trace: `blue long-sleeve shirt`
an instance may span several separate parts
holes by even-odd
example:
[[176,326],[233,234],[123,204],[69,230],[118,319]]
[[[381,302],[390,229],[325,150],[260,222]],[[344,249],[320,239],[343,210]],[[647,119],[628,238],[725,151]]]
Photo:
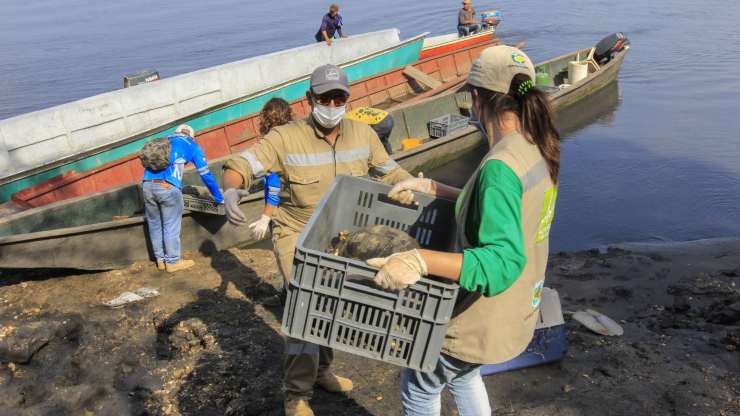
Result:
[[280,204],[281,181],[279,175],[273,172],[265,177],[264,193],[265,201],[268,204],[276,207]]
[[223,197],[219,189],[218,184],[215,178],[208,168],[208,164],[203,151],[193,138],[182,134],[177,134],[169,137],[170,143],[169,166],[163,170],[155,172],[145,168],[143,180],[164,180],[176,187],[182,189],[182,180],[185,164],[190,163],[194,164],[204,184],[206,185],[213,196],[215,201],[219,203],[223,202]]
[[327,32],[327,36],[331,39],[337,34],[341,37],[343,36],[342,29],[343,24],[341,15],[338,14],[332,17],[330,13],[328,13],[323,16],[320,28],[319,29],[315,36],[316,40],[320,42],[324,40],[322,34],[323,30]]

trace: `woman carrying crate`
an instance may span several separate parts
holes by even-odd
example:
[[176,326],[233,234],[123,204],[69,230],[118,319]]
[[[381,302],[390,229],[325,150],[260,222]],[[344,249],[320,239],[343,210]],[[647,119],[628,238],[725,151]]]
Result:
[[518,49],[503,45],[485,49],[470,70],[467,87],[473,97],[472,120],[489,143],[490,151],[463,189],[454,188],[426,178],[408,179],[394,186],[388,196],[404,203],[413,203],[413,191],[427,193],[436,197],[456,199],[457,252],[449,253],[420,249],[398,253],[386,258],[368,260],[369,265],[380,268],[375,279],[376,283],[388,289],[402,289],[417,282],[423,276],[431,275],[458,281],[461,290],[436,369],[428,374],[404,368],[401,382],[402,401],[405,415],[438,415],[440,411],[440,392],[448,386],[462,415],[491,415],[491,409],[480,373],[480,365],[502,363],[515,357],[525,350],[533,335],[538,316],[549,248],[548,238],[557,194],[560,152],[560,137],[553,124],[551,110],[545,95],[533,87],[535,72],[530,59]]

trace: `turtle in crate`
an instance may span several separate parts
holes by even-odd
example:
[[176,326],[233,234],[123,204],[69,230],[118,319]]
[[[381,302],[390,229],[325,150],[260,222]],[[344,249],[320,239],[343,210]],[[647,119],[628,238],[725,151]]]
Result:
[[[330,254],[363,261],[373,258],[386,257],[396,253],[420,248],[418,242],[406,232],[395,228],[383,225],[375,225],[361,228],[354,231],[342,230],[332,239],[327,251]],[[341,313],[342,319],[353,321],[361,321],[362,312],[351,307],[344,309]],[[389,347],[391,354],[401,353],[400,346],[395,340],[391,340]],[[399,318],[393,325],[395,332],[407,332],[409,329],[403,327]],[[344,340],[348,343],[353,344],[361,341],[354,338],[357,334],[344,334],[352,339]],[[367,340],[363,340],[363,350],[371,347]],[[376,347],[381,348],[378,344]]]
[[420,248],[418,242],[406,232],[395,228],[383,225],[376,225],[372,226],[367,226],[354,231],[342,230],[331,241],[330,245],[327,250],[328,253],[339,256],[364,261],[373,258],[386,257],[396,253]]

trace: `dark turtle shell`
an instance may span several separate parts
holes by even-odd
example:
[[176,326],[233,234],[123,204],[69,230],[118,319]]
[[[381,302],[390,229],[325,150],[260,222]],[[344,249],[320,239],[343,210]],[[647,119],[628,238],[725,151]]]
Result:
[[377,225],[373,226],[368,226],[352,232],[341,231],[338,237],[334,239],[334,250],[330,250],[333,254],[345,257],[364,261],[371,258],[382,257],[386,257],[396,253],[420,248],[416,240],[405,232],[394,228],[382,225]]

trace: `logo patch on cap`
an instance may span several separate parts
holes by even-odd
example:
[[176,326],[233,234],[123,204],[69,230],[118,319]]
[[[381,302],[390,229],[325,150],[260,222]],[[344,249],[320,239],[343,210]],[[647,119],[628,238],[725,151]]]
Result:
[[330,81],[337,81],[340,79],[340,75],[338,70],[334,68],[328,68],[326,72],[326,79]]
[[517,52],[513,52],[512,55],[512,59],[514,63],[520,66],[525,66],[526,64],[526,58],[521,54]]

